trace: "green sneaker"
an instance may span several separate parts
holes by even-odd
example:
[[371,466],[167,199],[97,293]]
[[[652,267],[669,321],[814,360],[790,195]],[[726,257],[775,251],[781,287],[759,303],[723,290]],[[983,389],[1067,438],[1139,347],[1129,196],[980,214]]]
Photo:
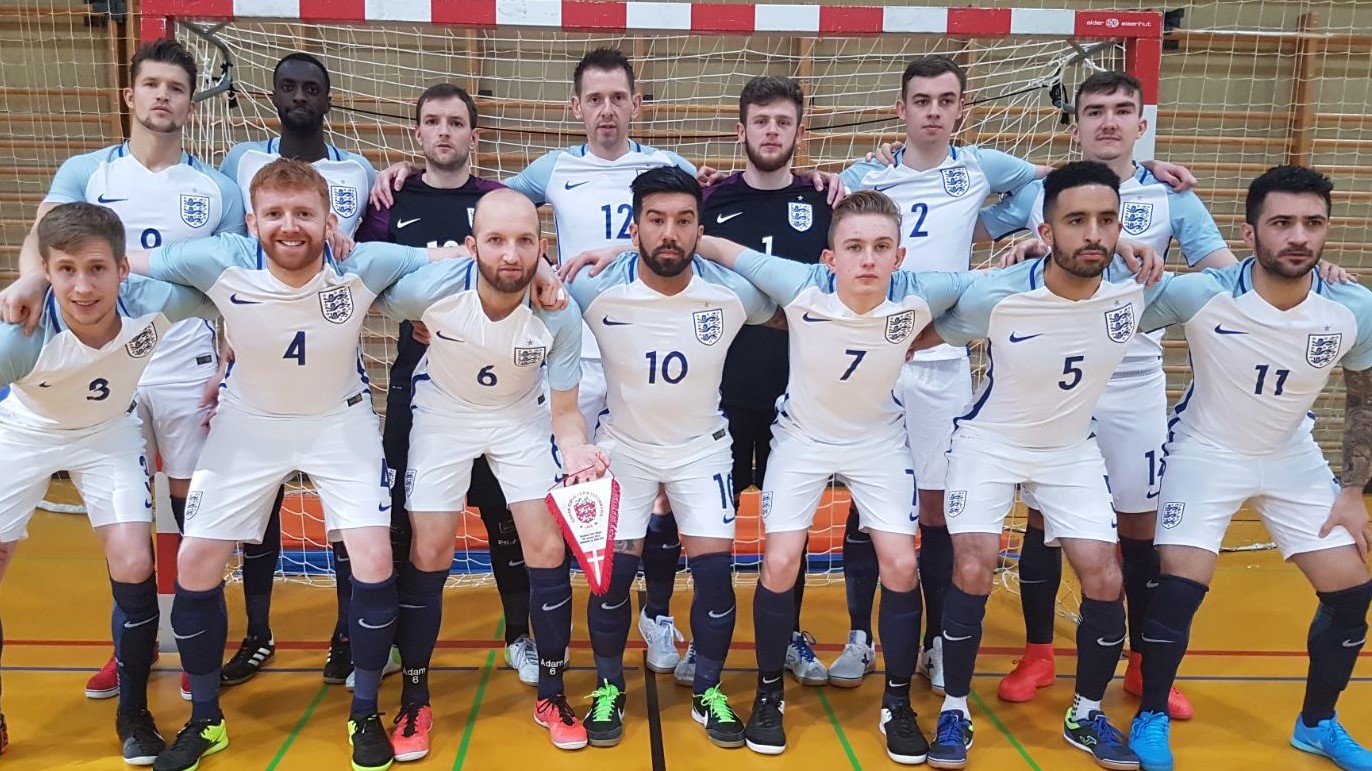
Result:
[[735,748],[744,746],[746,742],[746,726],[729,704],[727,698],[718,685],[710,687],[705,693],[692,696],[692,716],[695,721],[704,725],[709,740],[717,746],[725,748]]
[[229,743],[225,722],[222,717],[217,721],[189,721],[178,734],[174,742],[159,754],[153,764],[154,771],[194,771],[198,769],[202,758],[226,749]]
[[589,697],[593,702],[583,722],[589,743],[597,747],[611,747],[620,743],[623,735],[623,727],[622,720],[624,711],[625,695],[619,688],[607,681],[603,681],[600,688],[596,689]]

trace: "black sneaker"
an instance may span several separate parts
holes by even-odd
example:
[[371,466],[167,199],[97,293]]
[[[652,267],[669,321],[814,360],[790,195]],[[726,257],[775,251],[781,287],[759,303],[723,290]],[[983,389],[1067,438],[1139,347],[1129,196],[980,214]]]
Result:
[[221,685],[235,685],[243,683],[254,677],[262,667],[274,659],[275,645],[273,638],[264,639],[250,636],[244,638],[237,652],[221,669]]
[[737,714],[729,704],[727,698],[718,685],[710,687],[705,693],[692,696],[692,718],[705,726],[707,736],[712,743],[722,748],[737,748],[745,745],[745,726]]
[[329,651],[323,669],[323,682],[331,684],[344,684],[353,670],[350,639],[340,636],[335,636],[331,638]]
[[146,766],[153,765],[157,757],[166,747],[165,741],[157,730],[154,719],[147,709],[119,710],[116,717],[116,729],[121,741],[124,761],[129,765]]
[[349,742],[352,747],[352,768],[356,771],[383,771],[392,765],[395,755],[388,733],[383,725],[380,713],[372,713],[359,721],[354,719],[348,721]]
[[786,748],[786,739],[783,726],[784,700],[777,694],[758,695],[755,700],[752,711],[745,730],[745,739],[747,747],[755,752],[766,755],[781,754]]
[[583,723],[590,745],[598,747],[612,747],[620,743],[623,733],[622,717],[624,712],[625,694],[616,686],[605,680],[590,696],[592,704]]
[[196,771],[203,757],[225,750],[229,743],[225,722],[222,717],[216,721],[205,720],[188,722],[181,730],[173,743],[159,754],[153,764],[154,771]]
[[885,736],[888,756],[897,763],[907,765],[917,765],[926,762],[929,750],[929,744],[917,724],[916,715],[909,702],[894,702],[881,708],[880,729]]

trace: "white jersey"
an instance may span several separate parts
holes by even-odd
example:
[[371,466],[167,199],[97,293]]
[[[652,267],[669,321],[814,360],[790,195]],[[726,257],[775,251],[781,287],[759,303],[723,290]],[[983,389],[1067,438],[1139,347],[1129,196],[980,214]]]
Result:
[[1037,449],[1061,448],[1081,442],[1089,436],[1092,415],[1098,401],[1136,333],[1145,304],[1145,291],[1118,258],[1107,270],[1095,295],[1079,302],[1059,297],[1044,285],[1043,274],[1048,258],[1040,258],[990,273],[973,284],[951,310],[933,321],[943,340],[960,345],[985,337],[989,370],[968,411],[954,421],[959,430],[980,430],[1008,444]]
[[603,350],[609,415],[600,422],[606,430],[642,445],[672,446],[728,429],[719,408],[722,372],[729,345],[744,323],[760,324],[772,318],[776,306],[743,277],[695,256],[691,264],[692,276],[686,289],[667,297],[646,285],[639,277],[640,259],[637,252],[626,252],[594,278],[581,271],[567,286]]
[[257,240],[231,234],[209,239],[199,239],[153,251],[150,257],[150,274],[156,278],[194,287],[207,294],[223,315],[227,338],[236,355],[221,386],[221,399],[242,411],[265,416],[317,416],[339,411],[367,397],[368,383],[359,348],[359,334],[372,300],[402,276],[429,264],[426,250],[377,242],[359,244],[344,263],[335,263],[326,252],[323,269],[306,285],[296,288],[280,282],[266,267],[266,257]]
[[1165,276],[1160,285],[1162,292],[1142,316],[1143,329],[1181,324],[1189,344],[1193,381],[1174,409],[1168,436],[1185,434],[1236,453],[1261,455],[1308,439],[1307,414],[1338,363],[1355,372],[1372,367],[1372,292],[1359,284],[1329,284],[1312,271],[1312,287],[1307,299],[1286,312],[1269,305],[1252,287],[1253,258],[1226,268],[1182,276]]
[[[1169,252],[1173,238],[1178,242],[1187,265],[1192,266],[1212,253],[1228,246],[1203,202],[1192,191],[1178,192],[1158,180],[1145,168],[1137,167],[1134,176],[1121,182],[1119,193],[1121,202],[1120,216],[1124,237],[1148,246],[1165,259]],[[982,212],[982,222],[997,241],[1015,232],[1027,229],[1036,234],[1043,221],[1043,180],[1037,180]],[[1121,366],[1121,374],[1160,370],[1162,358],[1162,332],[1137,335]]]
[[[944,161],[933,169],[918,171],[904,164],[905,150],[897,152],[892,166],[876,161],[859,161],[844,171],[840,177],[849,190],[871,189],[883,193],[893,200],[902,213],[902,244],[907,251],[902,270],[960,272],[970,269],[973,238],[980,211],[989,194],[1014,192],[1037,178],[1037,166],[1002,152],[973,146],[951,147]],[[965,348],[940,346],[917,353],[916,358],[922,360],[966,357]]]
[[577,387],[581,378],[580,356],[582,324],[579,310],[573,302],[559,312],[533,308],[526,302],[498,322],[488,317],[476,287],[481,280],[476,262],[468,258],[438,262],[406,276],[380,296],[381,309],[396,319],[420,319],[429,329],[431,341],[426,353],[415,369],[413,406],[460,416],[467,425],[486,427],[533,420],[543,401],[543,364],[550,389],[564,391]]
[[[350,236],[354,234],[363,218],[366,202],[377,174],[372,164],[364,157],[327,144],[327,156],[310,164],[318,171],[328,184],[331,211],[337,216],[339,231]],[[221,165],[221,171],[238,185],[247,211],[252,212],[250,188],[253,177],[265,166],[280,157],[280,137],[275,137],[267,140],[239,143],[230,148]]]
[[[632,249],[629,228],[633,217],[631,183],[641,172],[664,166],[676,166],[695,176],[696,168],[675,153],[650,147],[631,141],[629,151],[615,160],[606,160],[592,154],[585,144],[548,152],[536,160],[520,173],[504,181],[505,185],[524,194],[539,205],[548,202],[553,208],[558,259],[569,259],[583,252],[613,244]],[[583,335],[583,357],[591,359],[601,358],[595,337],[588,333]]]
[[[246,233],[242,199],[236,186],[227,177],[183,151],[181,162],[153,173],[131,154],[128,142],[69,158],[58,170],[43,203],[87,202],[108,207],[118,215],[126,230],[126,248],[130,250],[150,249],[195,238],[224,233]],[[174,325],[162,338],[143,375],[142,385],[202,383],[212,377],[218,364],[214,328],[200,319],[189,319]]]
[[114,339],[99,349],[86,346],[67,327],[53,293],[48,291],[37,331],[26,335],[19,325],[0,323],[0,424],[52,431],[87,432],[99,429],[129,413],[137,386],[158,345],[175,322],[191,319],[214,319],[218,315],[213,305],[199,291],[131,275],[120,287],[117,308],[122,327]]
[[840,444],[879,441],[877,437],[890,433],[904,443],[903,409],[893,392],[900,375],[910,343],[936,317],[951,307],[974,279],[972,273],[895,272],[884,302],[866,314],[855,314],[838,298],[835,276],[825,265],[805,265],[747,250],[735,262],[735,270],[758,287],[783,308],[788,320],[791,367],[787,390],[778,406],[778,420],[821,442]]

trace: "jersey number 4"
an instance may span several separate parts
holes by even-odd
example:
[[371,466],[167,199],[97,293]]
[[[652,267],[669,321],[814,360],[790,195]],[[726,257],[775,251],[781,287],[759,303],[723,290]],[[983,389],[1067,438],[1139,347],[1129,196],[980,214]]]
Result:
[[283,359],[296,359],[298,366],[304,366],[306,363],[306,344],[305,333],[303,330],[295,333],[294,337],[283,355]]

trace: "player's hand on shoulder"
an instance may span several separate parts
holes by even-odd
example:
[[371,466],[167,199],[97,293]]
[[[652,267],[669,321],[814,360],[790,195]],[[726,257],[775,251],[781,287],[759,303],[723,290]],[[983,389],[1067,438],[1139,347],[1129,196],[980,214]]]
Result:
[[545,261],[540,258],[533,281],[534,291],[534,300],[538,307],[551,311],[563,310],[568,304],[567,295],[562,281],[552,267]]
[[48,287],[48,282],[40,275],[34,274],[18,279],[0,293],[0,320],[14,324],[23,324],[25,334],[31,334],[37,326],[40,318],[43,299]]
[[1122,257],[1129,268],[1135,275],[1136,281],[1146,285],[1152,285],[1162,278],[1165,267],[1165,260],[1152,248],[1144,244],[1126,239],[1120,239],[1117,245],[1117,253]]
[[601,448],[593,444],[584,444],[566,450],[562,452],[564,467],[568,472],[564,484],[571,485],[589,481],[602,477],[608,470],[610,463],[609,455]]
[[698,183],[703,187],[710,187],[722,182],[728,177],[727,173],[709,166],[702,166],[698,168],[696,178]]
[[1158,180],[1179,192],[1183,192],[1193,189],[1198,186],[1198,180],[1188,168],[1181,165],[1159,160],[1152,160],[1143,163]]
[[831,207],[836,207],[846,196],[845,187],[839,175],[835,173],[816,170],[809,173],[809,177],[816,191],[827,191],[827,202]]
[[379,172],[369,196],[371,206],[382,209],[389,209],[394,203],[394,192],[402,189],[406,180],[412,175],[423,172],[423,168],[406,161],[400,161]]
[[1343,267],[1331,262],[1327,260],[1321,260],[1318,266],[1319,274],[1325,281],[1333,283],[1342,283],[1347,284],[1358,283],[1356,276],[1351,272]]
[[1002,252],[998,264],[999,268],[1006,268],[1024,261],[1045,256],[1049,253],[1049,247],[1041,241],[1035,238],[1027,238],[1014,243],[1011,248]]
[[877,161],[887,166],[892,166],[895,162],[895,154],[904,148],[904,143],[900,141],[883,143],[874,151],[867,153],[864,159],[869,162]]
[[1369,525],[1367,508],[1361,489],[1357,487],[1344,487],[1336,497],[1329,516],[1319,530],[1319,537],[1323,538],[1331,533],[1335,527],[1344,527],[1353,539],[1364,563],[1368,562],[1369,543],[1372,539],[1372,529]]
[[425,324],[420,321],[411,321],[412,331],[411,336],[414,341],[423,345],[429,345],[431,341],[431,337],[430,332]]
[[335,227],[330,227],[326,233],[326,239],[335,260],[340,261],[346,260],[355,248],[356,244],[352,238]]
[[617,245],[610,245],[603,247],[583,252],[568,260],[563,261],[557,271],[559,277],[565,281],[571,282],[582,269],[589,266],[587,275],[593,277],[597,275],[607,267],[618,255],[624,251],[624,247]]

